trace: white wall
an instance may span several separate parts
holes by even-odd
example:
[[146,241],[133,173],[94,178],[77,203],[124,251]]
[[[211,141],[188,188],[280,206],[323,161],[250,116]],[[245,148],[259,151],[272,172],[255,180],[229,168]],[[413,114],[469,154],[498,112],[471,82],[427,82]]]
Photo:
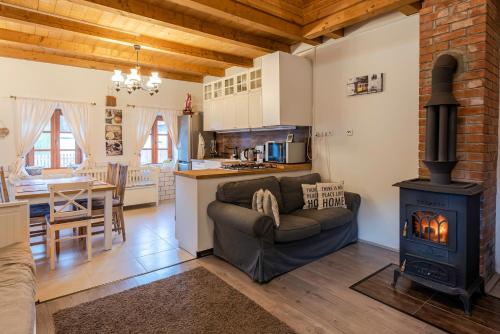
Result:
[[124,107],[123,134],[124,138],[124,155],[120,157],[107,158],[105,154],[104,127],[104,108],[106,95],[112,95],[114,91],[109,89],[111,72],[87,69],[5,58],[0,58],[0,72],[2,76],[0,83],[0,127],[6,126],[12,132],[5,138],[0,138],[0,165],[7,166],[13,162],[15,156],[14,151],[13,121],[14,109],[13,100],[9,98],[10,95],[28,97],[75,101],[96,102],[96,106],[92,108],[92,121],[93,125],[91,135],[93,139],[92,152],[96,162],[113,161],[129,162],[132,158],[135,117],[134,110],[130,108],[124,108],[128,104],[163,107],[182,110],[186,95],[189,91],[193,97],[193,108],[196,112],[201,110],[201,102],[202,84],[164,79],[160,89],[160,93],[152,97],[144,92],[136,92],[129,95],[125,92],[116,93],[118,105]]
[[[314,73],[314,134],[318,131],[332,131],[332,137],[315,139],[313,168],[321,173],[323,178],[345,181],[346,190],[360,193],[362,200],[359,221],[359,238],[391,248],[399,248],[399,209],[398,188],[391,186],[396,182],[418,176],[418,168],[419,26],[419,15],[407,17],[392,15],[369,23],[363,27],[353,28],[347,37],[316,49]],[[370,73],[385,73],[384,93],[350,97],[346,96],[346,83],[349,78]],[[346,136],[347,129],[353,129],[354,136]]]

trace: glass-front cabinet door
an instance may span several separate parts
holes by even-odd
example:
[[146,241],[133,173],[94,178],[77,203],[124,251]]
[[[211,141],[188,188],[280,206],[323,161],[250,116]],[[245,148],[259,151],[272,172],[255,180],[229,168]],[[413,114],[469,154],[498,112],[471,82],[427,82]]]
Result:
[[204,100],[206,101],[211,100],[213,96],[212,91],[213,87],[212,83],[211,83],[204,85]]
[[213,98],[219,98],[223,96],[223,88],[222,90],[223,81],[221,80],[213,83]]
[[234,95],[235,91],[235,79],[234,77],[231,77],[224,79],[224,94],[225,96]]
[[262,72],[260,68],[252,70],[249,72],[250,78],[250,90],[254,90],[259,89],[262,87]]
[[243,73],[236,76],[236,93],[240,93],[247,92],[248,90],[248,77],[247,73]]

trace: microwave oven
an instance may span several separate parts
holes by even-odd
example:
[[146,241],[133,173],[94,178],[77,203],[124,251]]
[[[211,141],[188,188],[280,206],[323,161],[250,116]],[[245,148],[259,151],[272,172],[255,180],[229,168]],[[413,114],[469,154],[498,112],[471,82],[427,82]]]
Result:
[[284,163],[303,163],[307,160],[305,159],[306,153],[306,148],[305,143],[301,142],[266,142],[265,147],[265,161],[269,162]]

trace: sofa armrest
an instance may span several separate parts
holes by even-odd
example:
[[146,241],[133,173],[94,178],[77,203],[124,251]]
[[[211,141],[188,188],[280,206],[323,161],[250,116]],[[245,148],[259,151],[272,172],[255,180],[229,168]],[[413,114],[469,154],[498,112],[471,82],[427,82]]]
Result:
[[357,214],[360,206],[361,200],[361,198],[359,194],[348,192],[344,192],[345,201],[348,209],[354,213],[356,216]]
[[0,248],[16,243],[21,242],[29,244],[29,203],[26,201],[12,201],[14,202],[0,203],[0,232]]
[[263,214],[253,210],[238,206],[233,204],[225,203],[216,200],[209,204],[207,211],[210,218],[213,219],[216,224],[221,224],[238,230],[246,234],[256,237],[262,237],[273,231],[273,219],[269,216]]

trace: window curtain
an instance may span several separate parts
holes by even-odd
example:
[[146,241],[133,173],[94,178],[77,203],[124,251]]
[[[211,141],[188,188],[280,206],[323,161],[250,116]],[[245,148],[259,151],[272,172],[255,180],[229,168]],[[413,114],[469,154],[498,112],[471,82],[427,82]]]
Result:
[[181,112],[170,110],[161,110],[160,114],[166,124],[171,140],[172,140],[173,152],[172,156],[174,161],[178,160],[177,159],[178,141],[178,118],[181,114]]
[[91,132],[90,117],[90,109],[88,104],[80,103],[60,103],[59,106],[62,110],[64,117],[74,136],[76,143],[82,151],[84,160],[78,169],[90,168],[96,165],[91,153],[90,132]]
[[50,120],[54,111],[59,106],[57,102],[33,99],[16,99],[15,114],[15,121],[14,126],[16,159],[13,165],[11,178],[22,178],[28,176],[25,168],[27,155],[33,147],[35,143]]
[[134,156],[131,165],[135,167],[140,166],[140,159],[141,151],[144,146],[146,142],[147,138],[151,132],[152,127],[159,112],[148,108],[137,107],[134,110],[137,116],[136,131],[135,139]]

